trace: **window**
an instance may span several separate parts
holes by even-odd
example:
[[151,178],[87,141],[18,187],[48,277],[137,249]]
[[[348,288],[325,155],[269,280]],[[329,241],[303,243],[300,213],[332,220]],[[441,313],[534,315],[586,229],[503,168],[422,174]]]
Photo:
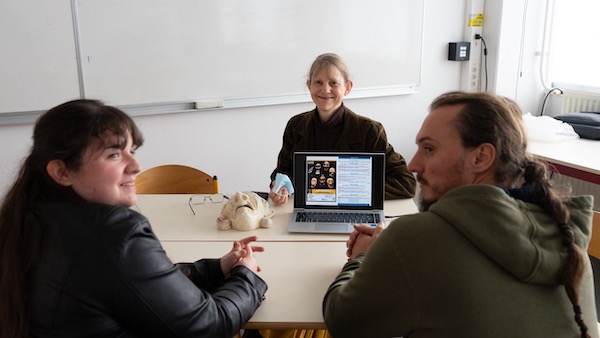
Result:
[[554,14],[550,39],[548,63],[548,78],[555,86],[562,87],[566,85],[570,87],[583,87],[590,91],[600,92],[600,0],[555,0]]

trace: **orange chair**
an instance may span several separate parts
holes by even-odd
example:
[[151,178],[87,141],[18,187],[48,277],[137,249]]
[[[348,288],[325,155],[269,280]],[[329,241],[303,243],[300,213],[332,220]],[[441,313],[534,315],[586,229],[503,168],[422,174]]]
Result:
[[144,171],[137,176],[136,183],[136,192],[139,194],[213,194],[218,193],[218,183],[216,176],[212,176],[198,169],[188,166],[171,164],[157,166]]
[[594,211],[593,219],[592,236],[588,249],[588,254],[600,260],[600,212]]

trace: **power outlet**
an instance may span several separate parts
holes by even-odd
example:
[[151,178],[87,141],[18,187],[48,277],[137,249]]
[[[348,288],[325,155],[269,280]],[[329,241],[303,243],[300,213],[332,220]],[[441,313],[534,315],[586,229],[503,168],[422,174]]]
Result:
[[480,74],[479,69],[479,62],[475,61],[473,61],[468,63],[468,78],[467,80],[468,82],[466,90],[471,92],[474,91],[478,91],[479,89],[479,82],[480,84],[479,77]]
[[471,92],[475,92],[480,91],[480,59],[477,53],[472,53],[470,61],[464,61],[462,66],[461,83],[461,90]]

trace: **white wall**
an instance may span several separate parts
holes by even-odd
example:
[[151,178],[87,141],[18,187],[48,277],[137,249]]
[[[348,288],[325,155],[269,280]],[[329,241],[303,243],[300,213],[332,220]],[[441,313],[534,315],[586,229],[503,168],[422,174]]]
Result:
[[[221,191],[230,192],[245,190],[266,190],[269,183],[269,175],[275,166],[277,154],[281,146],[281,138],[287,120],[293,115],[314,108],[310,103],[232,109],[215,111],[134,117],[147,141],[136,155],[144,168],[167,163],[182,163],[197,167],[211,174],[219,176]],[[427,112],[427,108],[432,99],[446,91],[460,89],[461,62],[447,60],[448,42],[463,41],[465,0],[426,0],[425,28],[420,93],[402,96],[377,98],[346,100],[345,104],[357,113],[368,116],[383,123],[386,129],[390,143],[409,161],[415,153],[414,138]],[[30,145],[32,125],[0,126],[0,193],[4,194],[14,179],[21,160],[27,152]],[[496,17],[499,13],[486,13],[486,20]],[[386,71],[373,64],[373,71]],[[495,48],[490,42],[495,38],[489,37],[488,48]],[[499,35],[499,31],[489,30],[490,35]],[[313,60],[306,60],[307,70]]]

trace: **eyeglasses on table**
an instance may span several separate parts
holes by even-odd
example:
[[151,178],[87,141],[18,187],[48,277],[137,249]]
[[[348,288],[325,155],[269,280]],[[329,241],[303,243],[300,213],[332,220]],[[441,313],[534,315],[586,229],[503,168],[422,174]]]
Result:
[[188,204],[193,214],[196,215],[193,205],[199,205],[207,203],[221,203],[229,199],[226,195],[219,193],[217,194],[197,194],[190,196],[189,201],[188,199]]

